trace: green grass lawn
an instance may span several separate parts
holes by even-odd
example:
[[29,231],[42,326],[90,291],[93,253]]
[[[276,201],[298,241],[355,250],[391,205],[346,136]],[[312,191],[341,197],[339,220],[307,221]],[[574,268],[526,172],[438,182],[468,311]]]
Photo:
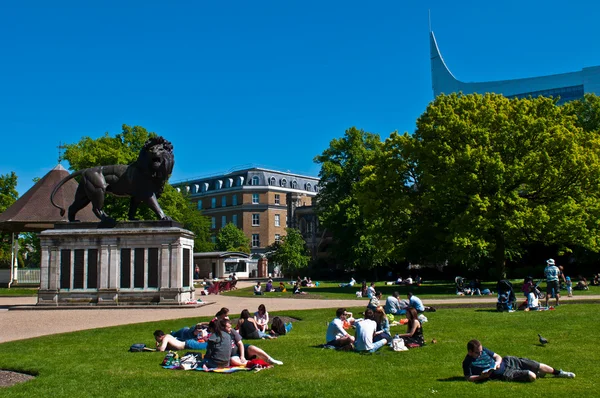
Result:
[[[442,310],[427,315],[430,321],[424,324],[424,333],[428,343],[434,338],[439,342],[405,352],[395,352],[386,347],[376,354],[369,355],[320,349],[315,346],[324,342],[326,324],[334,315],[334,310],[291,311],[277,313],[298,319],[291,333],[276,340],[255,341],[257,345],[285,364],[258,373],[242,372],[227,375],[188,371],[165,370],[160,366],[164,353],[130,353],[126,351],[132,343],[143,342],[152,346],[152,332],[159,328],[167,331],[196,323],[199,319],[192,318],[105,328],[0,344],[0,368],[27,372],[38,375],[35,380],[6,389],[0,389],[0,396],[105,397],[167,397],[180,396],[209,397],[377,397],[408,396],[479,397],[491,396],[514,397],[535,397],[598,396],[596,367],[600,357],[597,333],[600,317],[595,304],[566,304],[555,311],[500,313],[487,309],[466,308]],[[462,379],[461,363],[466,353],[466,342],[472,338],[479,338],[484,345],[500,354],[527,357],[577,373],[576,380],[547,378],[529,384],[492,381],[478,384],[468,383]],[[538,344],[537,333],[542,333],[550,342],[545,348]],[[357,314],[365,308],[361,306],[349,309]],[[403,331],[405,326],[396,326],[391,331]]]
[[[404,285],[387,285],[383,282],[376,283],[376,289],[382,291],[384,299],[395,291],[399,292],[402,298],[406,298],[406,293],[411,291],[421,299],[436,299],[468,297],[466,296],[457,296],[454,282],[434,281],[425,283],[420,286],[412,285],[408,286]],[[278,292],[272,292],[266,293],[267,297],[285,297],[299,299],[356,299],[356,291],[360,290],[360,285],[352,287],[346,287],[342,288],[338,286],[340,282],[320,282],[318,287],[313,287],[301,288],[307,295],[293,295],[293,286],[286,282],[287,292],[282,293]],[[222,293],[224,294],[240,297],[254,297],[253,288],[250,287]],[[574,296],[596,294],[600,294],[600,286],[590,286],[590,289],[586,291],[574,291]],[[513,280],[513,287],[518,298],[522,297],[520,290],[523,282],[522,280]],[[494,297],[496,297],[496,282],[482,282],[482,288],[488,288],[494,292]],[[540,289],[545,290],[545,282],[541,282]],[[467,296],[470,298],[485,297],[486,296]],[[566,290],[561,292],[562,296],[566,296]],[[367,297],[360,300],[367,301]]]
[[38,290],[37,288],[24,288],[14,287],[12,288],[0,288],[0,297],[7,297],[28,296],[37,296]]

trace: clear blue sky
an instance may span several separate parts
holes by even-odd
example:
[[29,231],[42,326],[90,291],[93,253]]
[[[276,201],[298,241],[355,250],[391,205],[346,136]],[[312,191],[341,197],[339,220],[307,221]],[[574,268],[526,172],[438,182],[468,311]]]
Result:
[[422,1],[240,1],[22,1],[3,2],[0,8],[0,130],[6,152],[0,157],[0,174],[17,172],[19,195],[31,187],[33,177],[41,177],[57,164],[59,142],[75,143],[85,136],[120,133],[122,124],[140,125],[165,137],[174,143],[176,162],[171,182],[225,172],[233,168],[252,165],[316,176],[320,170],[312,159],[328,147],[330,140],[341,137],[351,125],[387,137],[393,130],[414,132],[415,121],[432,99],[429,58],[428,9],[442,55],[456,78],[465,81],[496,80],[577,71],[584,67],[600,65],[597,23],[599,3],[588,1]]

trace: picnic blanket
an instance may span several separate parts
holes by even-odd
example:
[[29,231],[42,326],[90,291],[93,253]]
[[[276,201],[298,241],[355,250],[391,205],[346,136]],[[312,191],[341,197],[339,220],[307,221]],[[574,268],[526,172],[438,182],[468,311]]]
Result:
[[166,369],[177,370],[194,370],[206,372],[223,373],[227,374],[242,371],[253,371],[257,372],[264,369],[272,368],[272,365],[260,359],[253,359],[248,361],[246,365],[236,366],[231,366],[224,368],[207,368],[200,366],[201,356],[199,360],[197,353],[189,353],[179,359],[179,358],[170,357],[169,360],[163,361],[162,367]]

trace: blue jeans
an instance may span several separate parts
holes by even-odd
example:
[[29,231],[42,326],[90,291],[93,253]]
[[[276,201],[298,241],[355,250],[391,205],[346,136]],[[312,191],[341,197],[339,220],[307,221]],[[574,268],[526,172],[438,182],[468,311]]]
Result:
[[208,347],[206,342],[198,342],[198,341],[194,339],[190,339],[185,341],[185,347],[186,349],[199,350],[204,350]]
[[[388,343],[387,341],[383,339],[373,343],[373,348],[367,351],[370,353],[373,353]],[[359,351],[358,349],[357,351]]]

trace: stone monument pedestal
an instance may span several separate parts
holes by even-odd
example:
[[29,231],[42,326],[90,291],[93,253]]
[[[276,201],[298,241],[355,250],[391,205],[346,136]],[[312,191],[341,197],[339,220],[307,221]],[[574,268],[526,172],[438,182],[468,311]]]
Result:
[[104,229],[100,223],[57,223],[54,229],[43,231],[40,235],[42,253],[41,266],[41,280],[37,306],[95,305],[99,306],[156,305],[181,305],[196,298],[193,283],[193,233],[182,228],[179,223],[171,221],[118,222],[114,227]]

